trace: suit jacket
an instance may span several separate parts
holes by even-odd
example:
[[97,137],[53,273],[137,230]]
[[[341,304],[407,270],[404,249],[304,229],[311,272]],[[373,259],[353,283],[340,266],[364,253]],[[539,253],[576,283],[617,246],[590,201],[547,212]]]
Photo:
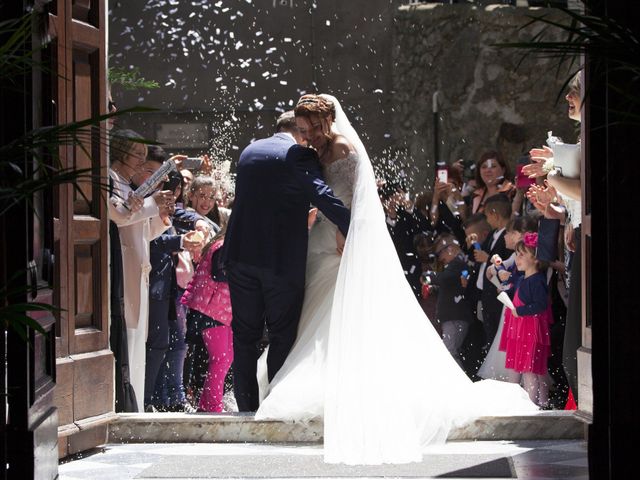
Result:
[[486,278],[486,268],[491,265],[491,259],[493,255],[498,254],[504,260],[508,258],[514,251],[507,249],[505,242],[506,229],[501,234],[491,249],[491,245],[495,231],[492,231],[488,236],[483,246],[483,250],[488,251],[489,258],[485,264],[483,285],[481,296],[482,303],[483,317],[487,315],[499,318],[502,310],[502,303],[497,298],[498,292],[496,287],[491,281]]
[[149,298],[155,300],[165,300],[171,297],[175,284],[175,253],[181,251],[181,235],[174,234],[173,229],[169,229],[164,233],[150,242],[150,262],[152,267],[149,278]]
[[461,283],[461,275],[463,270],[468,270],[469,268],[465,260],[459,256],[446,265],[443,271],[439,272],[434,279],[434,284],[439,286],[437,301],[437,317],[440,322],[451,321],[456,320],[470,322],[474,321],[473,308],[466,296],[466,292]]
[[115,172],[109,171],[110,176],[114,179],[114,193],[109,200],[109,214],[111,219],[118,227],[121,245],[123,268],[124,304],[124,312],[127,328],[136,329],[140,322],[147,323],[148,319],[148,296],[149,274],[151,270],[150,257],[150,241],[164,232],[167,228],[160,217],[158,207],[152,197],[145,198],[143,206],[139,211],[132,213],[124,207],[124,201],[131,189]]
[[346,235],[350,219],[350,212],[333,193],[323,180],[320,163],[314,150],[296,145],[290,135],[278,133],[271,137],[255,141],[242,152],[237,166],[236,189],[234,204],[228,225],[224,247],[223,263],[238,262],[266,269],[297,284],[304,281],[306,263],[308,232],[307,218],[311,202]]

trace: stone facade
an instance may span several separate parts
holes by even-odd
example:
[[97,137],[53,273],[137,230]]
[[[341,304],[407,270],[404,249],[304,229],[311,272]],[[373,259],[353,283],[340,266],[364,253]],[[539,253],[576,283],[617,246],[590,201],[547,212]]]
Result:
[[142,104],[159,110],[117,120],[122,127],[132,128],[147,138],[165,141],[170,152],[194,155],[209,151],[219,158],[236,162],[240,152],[252,139],[271,135],[279,112],[291,107],[302,92],[327,92],[338,96],[377,165],[390,164],[387,175],[406,174],[408,182],[421,189],[431,181],[434,166],[432,98],[435,91],[440,91],[440,159],[449,162],[462,158],[473,161],[482,150],[499,145],[513,163],[521,151],[543,142],[549,129],[572,141],[575,137],[563,102],[553,105],[563,80],[556,78],[548,61],[528,61],[516,69],[521,53],[493,48],[492,43],[530,38],[531,29],[519,33],[529,14],[545,10],[510,7],[430,4],[408,7],[403,0],[372,0],[353,2],[322,0],[181,2],[158,0],[110,1],[109,29],[110,65],[121,67],[137,67],[145,78],[159,82],[159,89],[126,91],[116,85],[112,92],[119,109]]
[[[575,142],[577,132],[575,123],[568,119],[564,95],[555,103],[567,74],[558,76],[551,60],[528,58],[521,63],[523,52],[512,49],[498,48],[491,45],[506,42],[521,42],[529,40],[540,27],[521,28],[530,20],[530,15],[549,14],[562,20],[559,11],[498,6],[480,7],[461,4],[451,5],[432,4],[400,8],[396,16],[393,52],[394,116],[393,137],[399,147],[405,149],[408,163],[415,165],[412,175],[415,187],[432,182],[436,160],[451,163],[461,158],[474,163],[485,150],[499,149],[513,167],[521,155],[532,147],[542,145],[549,129],[569,142]],[[433,98],[436,91],[438,100],[439,159],[435,159]]]
[[[253,139],[272,135],[278,113],[292,107],[303,92],[322,92],[334,94],[340,100],[374,155],[391,147],[391,49],[394,15],[402,0],[371,0],[352,2],[337,0],[234,0],[179,2],[175,0],[117,0],[110,3],[109,27],[110,65],[121,67],[138,67],[145,78],[159,82],[160,89],[128,91],[114,85],[113,97],[119,108],[136,105],[155,107],[158,111],[120,119],[121,126],[135,129],[148,138],[158,138],[163,125],[192,125],[183,132],[175,128],[168,138],[175,139],[169,151],[197,154],[208,148],[221,157],[236,161],[242,148]],[[208,147],[196,146],[204,140]]]

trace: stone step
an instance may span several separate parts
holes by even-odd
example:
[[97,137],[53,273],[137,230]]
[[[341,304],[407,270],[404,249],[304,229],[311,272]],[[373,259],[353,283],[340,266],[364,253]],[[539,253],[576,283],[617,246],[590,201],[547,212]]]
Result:
[[[208,414],[162,413],[145,413],[143,414],[120,414],[109,426],[109,443],[116,443],[207,443],[230,442],[253,443],[307,443],[322,442],[323,427],[321,422],[299,423],[288,423],[277,421],[257,421],[251,414],[241,413]],[[481,417],[466,425],[452,430],[447,440],[536,440],[585,439],[585,422],[571,411],[542,411],[530,415]]]

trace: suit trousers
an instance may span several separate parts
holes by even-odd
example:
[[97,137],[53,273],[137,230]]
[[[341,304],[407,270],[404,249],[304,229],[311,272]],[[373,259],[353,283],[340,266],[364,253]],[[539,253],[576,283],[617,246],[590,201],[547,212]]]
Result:
[[462,320],[449,320],[447,321],[442,321],[442,336],[443,342],[456,362],[458,363],[460,367],[464,369],[460,355],[462,346],[469,330],[469,322]]
[[145,407],[153,403],[153,396],[158,375],[161,370],[162,364],[169,347],[169,318],[170,302],[174,299],[170,298],[159,300],[149,298],[149,320],[146,347],[145,377],[144,398]]
[[236,262],[228,264],[227,271],[233,314],[232,322],[234,355],[233,371],[234,375],[234,391],[239,411],[257,411],[259,404],[259,393],[256,375],[258,358],[260,353],[259,342],[263,335],[265,321],[269,338],[269,350],[267,360],[268,379],[271,381],[284,362],[295,341],[304,297],[304,282],[297,283],[288,278],[277,276],[271,270]]
[[579,227],[574,230],[576,250],[572,255],[570,275],[569,296],[563,348],[563,362],[565,373],[575,399],[579,403],[577,352],[582,343],[582,305],[581,300],[582,296],[581,279],[581,228]]
[[185,342],[187,306],[180,304],[180,299],[184,291],[179,288],[175,299],[176,317],[176,321],[169,321],[169,346],[156,381],[154,396],[154,404],[166,407],[176,407],[183,406],[186,401],[185,390],[183,384],[183,371],[187,350],[187,346]]

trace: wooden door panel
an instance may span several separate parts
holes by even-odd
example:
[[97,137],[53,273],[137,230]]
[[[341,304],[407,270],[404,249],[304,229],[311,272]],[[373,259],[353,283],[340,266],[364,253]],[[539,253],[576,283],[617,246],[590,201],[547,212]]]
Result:
[[[30,408],[29,416],[34,418],[43,416],[46,410],[52,409],[56,381],[55,358],[55,318],[51,313],[42,311],[34,311],[29,314],[34,319],[44,328],[45,334],[33,332],[28,353],[28,366],[30,382],[28,392],[28,404]],[[35,298],[34,302],[52,304],[52,290],[42,289]]]
[[76,48],[90,52],[97,50],[100,46],[101,30],[90,25],[74,20],[72,23],[72,33],[74,48]]
[[[92,78],[91,65],[89,59],[89,55],[84,52],[74,50],[73,61],[74,96],[74,120],[83,120],[91,117],[93,112],[91,105],[92,101],[87,102],[88,99],[92,100]],[[78,169],[85,169],[93,167],[90,155],[92,153],[91,136],[91,128],[87,127],[81,132],[82,146],[77,146],[74,150],[74,166]],[[91,209],[93,197],[93,189],[91,183],[87,182],[81,182],[78,189],[74,189],[74,214],[84,214],[88,215],[92,213]]]
[[109,349],[70,356],[74,363],[74,422],[78,422],[88,418],[100,416],[113,410],[113,385],[112,381],[113,371],[113,354]]
[[[43,318],[39,318],[38,321],[44,328],[47,334],[39,334],[34,336],[32,358],[33,362],[30,366],[31,370],[31,388],[34,393],[33,403],[40,398],[53,396],[54,388],[56,380],[54,347],[55,345],[55,317],[50,314]],[[47,303],[51,303],[51,293],[47,292]]]
[[[59,347],[57,363],[60,385],[56,398],[60,411],[58,434],[60,441],[59,452],[61,456],[76,453],[106,442],[106,425],[113,416],[113,384],[114,366],[113,353],[109,350],[108,279],[108,222],[105,196],[98,185],[83,183],[78,191],[70,187],[60,187],[58,194],[59,241],[58,266],[61,304],[66,311],[59,319],[57,330],[60,336],[57,343]],[[57,34],[59,71],[64,73],[64,80],[59,80],[59,122],[80,121],[106,113],[106,59],[105,0],[57,0],[56,10],[58,14],[52,18]],[[60,153],[63,164],[80,169],[89,169],[95,177],[104,176],[107,170],[107,147],[99,140],[105,137],[93,127],[79,133],[83,146],[66,148]]]
[[[63,207],[68,205],[68,188],[63,186],[56,189],[53,196],[54,228],[54,255],[55,259],[54,268],[54,304],[60,306],[62,310],[57,314],[56,331],[56,356],[63,359],[69,352],[69,338],[68,333],[69,311],[68,306],[69,286],[66,281],[69,262],[67,247],[69,240],[68,230],[66,226],[68,221],[68,209]],[[67,81],[65,46],[66,42],[64,14],[60,17],[56,12],[65,8],[59,8],[60,0],[49,3],[49,34],[51,41],[49,64],[54,71],[50,78],[51,84],[51,101],[54,106],[53,117],[57,123],[66,123]],[[65,158],[68,147],[60,147],[59,154],[61,161]]]
[[69,357],[56,358],[56,386],[54,402],[58,409],[59,424],[62,426],[73,424],[73,391],[74,361]]
[[102,2],[94,0],[76,0],[73,2],[72,13],[73,20],[78,20],[92,25],[98,27],[100,7]]
[[75,326],[76,334],[79,329],[94,326],[95,319],[93,314],[95,309],[93,292],[94,284],[94,257],[92,245],[80,244],[75,246],[75,254],[74,259],[75,267],[75,282],[76,286],[75,299]]

